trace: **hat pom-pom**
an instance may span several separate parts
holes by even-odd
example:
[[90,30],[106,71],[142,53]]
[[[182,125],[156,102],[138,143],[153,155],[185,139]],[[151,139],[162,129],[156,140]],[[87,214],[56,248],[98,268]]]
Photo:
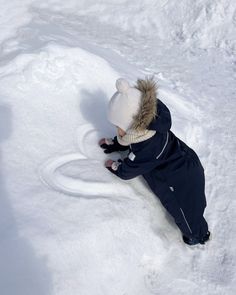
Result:
[[116,87],[118,91],[118,92],[122,93],[126,93],[130,87],[129,82],[123,78],[118,78],[120,79],[117,79],[116,83]]

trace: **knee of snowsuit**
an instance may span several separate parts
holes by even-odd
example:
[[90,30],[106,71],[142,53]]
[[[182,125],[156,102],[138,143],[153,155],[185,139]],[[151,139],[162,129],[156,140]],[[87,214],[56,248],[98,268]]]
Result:
[[205,181],[204,170],[196,154],[192,150],[185,153],[186,155],[175,161],[175,166],[170,169],[172,170],[160,169],[155,169],[150,173],[143,175],[152,190],[157,196],[170,215],[174,218],[175,222],[185,237],[191,237],[202,238],[206,233],[208,229],[207,223],[203,216],[204,210],[206,206],[206,200],[204,191],[205,187]]

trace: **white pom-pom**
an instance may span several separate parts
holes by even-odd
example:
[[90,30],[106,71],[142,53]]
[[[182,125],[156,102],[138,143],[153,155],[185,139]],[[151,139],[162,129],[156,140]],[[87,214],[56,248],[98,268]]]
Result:
[[123,78],[118,78],[120,79],[117,79],[116,83],[116,87],[118,91],[118,92],[122,93],[126,93],[130,87],[129,82]]

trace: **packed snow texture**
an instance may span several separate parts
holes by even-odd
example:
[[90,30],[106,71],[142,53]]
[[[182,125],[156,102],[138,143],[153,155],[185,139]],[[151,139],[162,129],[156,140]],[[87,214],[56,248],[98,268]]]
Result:
[[[236,165],[235,150],[236,146],[235,137],[236,19],[236,5],[234,0],[170,1],[166,0],[108,1],[17,0],[7,1],[0,0],[0,238],[0,295],[149,295],[153,294],[190,295],[233,295],[236,287],[235,249],[236,245],[235,194]],[[205,215],[212,233],[212,239],[208,244],[191,248],[183,244],[180,232],[155,195],[149,190],[141,176],[125,182],[105,170],[104,163],[107,158],[118,159],[126,154],[105,155],[96,143],[102,137],[115,136],[115,130],[106,119],[107,102],[115,90],[115,82],[118,77],[124,77],[132,83],[138,78],[153,74],[159,85],[158,95],[171,111],[173,122],[172,130],[198,153],[205,169],[206,179],[206,192],[208,205]]]

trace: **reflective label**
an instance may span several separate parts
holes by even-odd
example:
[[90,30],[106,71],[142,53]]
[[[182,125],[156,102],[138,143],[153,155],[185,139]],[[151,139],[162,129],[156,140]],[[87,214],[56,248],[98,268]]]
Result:
[[136,157],[134,153],[132,152],[131,152],[128,157],[131,161],[134,161],[135,157]]

